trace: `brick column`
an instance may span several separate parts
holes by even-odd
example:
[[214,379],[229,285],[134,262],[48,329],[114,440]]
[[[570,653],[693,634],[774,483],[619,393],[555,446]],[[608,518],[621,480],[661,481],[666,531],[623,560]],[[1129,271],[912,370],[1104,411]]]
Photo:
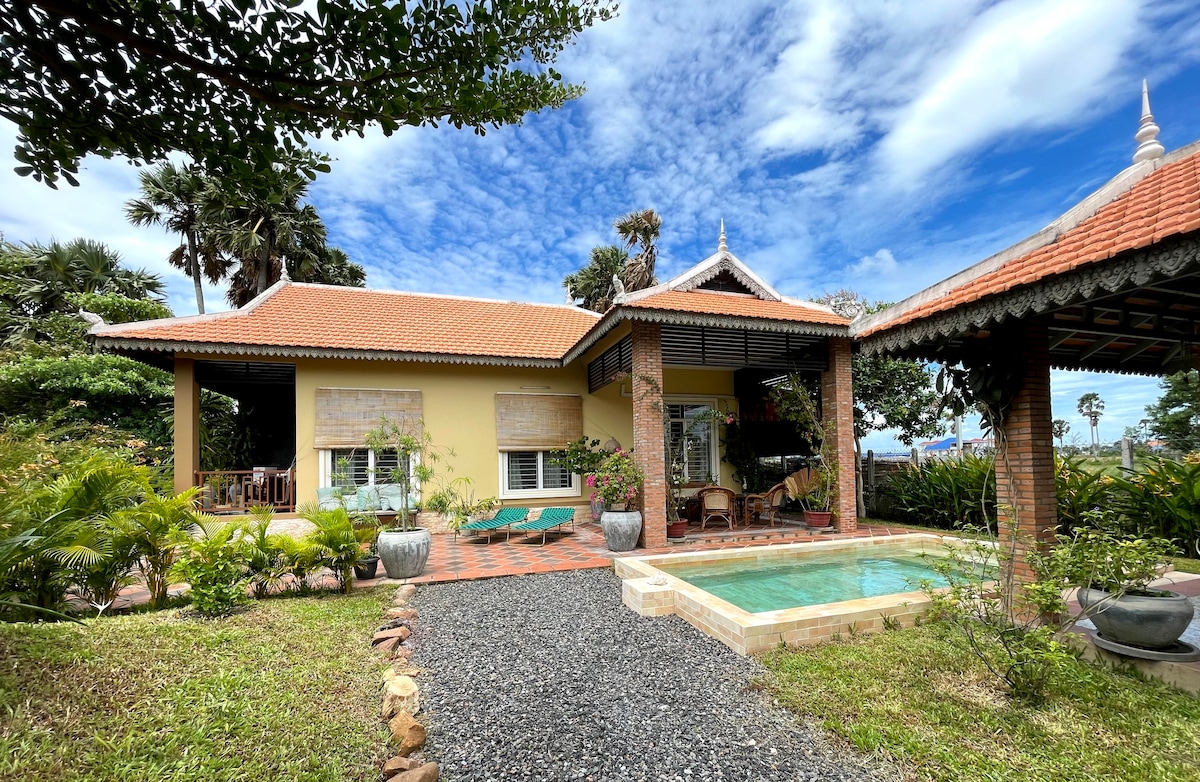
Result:
[[996,460],[998,513],[1002,544],[1012,540],[1009,533],[1016,532],[1013,571],[1016,581],[1031,581],[1034,575],[1025,558],[1031,547],[1045,548],[1052,541],[1057,523],[1057,507],[1051,411],[1049,346],[1045,324],[1027,323],[1012,336],[1021,342],[1019,350],[1014,351],[1022,364],[1022,382],[1003,427],[1004,436],[999,443]]
[[200,467],[199,451],[200,390],[195,378],[195,362],[190,359],[176,359],[174,369],[175,380],[174,395],[174,430],[173,434],[174,452],[174,491],[179,493],[195,485],[195,473]]
[[821,376],[821,390],[823,425],[826,438],[833,440],[837,474],[836,495],[831,507],[838,532],[854,532],[857,528],[857,511],[854,460],[852,374],[851,363],[852,355],[850,338],[831,336],[828,340],[828,368]]
[[636,322],[632,322],[632,368],[633,448],[635,461],[646,476],[643,491],[643,530],[639,545],[649,548],[666,546],[666,508],[667,496],[664,431],[662,404],[663,381],[660,327],[656,324]]

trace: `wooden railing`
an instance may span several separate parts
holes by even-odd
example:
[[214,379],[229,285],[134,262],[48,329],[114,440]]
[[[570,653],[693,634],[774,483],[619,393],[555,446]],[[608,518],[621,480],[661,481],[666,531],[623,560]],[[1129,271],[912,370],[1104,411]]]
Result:
[[200,488],[199,498],[201,511],[218,514],[242,513],[257,505],[267,505],[280,512],[289,512],[295,510],[295,479],[294,470],[286,470],[260,468],[251,470],[203,471],[195,473],[195,485]]

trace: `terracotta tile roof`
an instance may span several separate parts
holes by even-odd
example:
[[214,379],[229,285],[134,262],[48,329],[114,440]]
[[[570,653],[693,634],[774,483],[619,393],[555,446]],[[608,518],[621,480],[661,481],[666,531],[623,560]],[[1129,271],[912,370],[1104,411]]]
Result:
[[724,316],[728,316],[835,325],[846,325],[850,322],[845,318],[819,306],[797,301],[770,301],[747,295],[735,295],[701,290],[683,291],[668,290],[645,297],[628,301],[619,306],[636,309],[650,309]]
[[129,341],[128,347],[135,348],[137,342],[154,340],[175,343],[214,343],[227,345],[456,355],[558,360],[595,324],[599,316],[578,308],[318,285],[286,284],[242,310],[213,315],[95,328],[92,333],[101,339]]
[[1200,230],[1200,153],[1194,153],[1151,172],[1119,196],[1052,242],[1005,262],[996,269],[968,280],[940,295],[905,308],[903,302],[897,305],[895,317],[873,322],[854,336],[863,337],[955,308],[961,305],[1071,271],[1083,265],[1102,261],[1123,252],[1143,248],[1169,237]]

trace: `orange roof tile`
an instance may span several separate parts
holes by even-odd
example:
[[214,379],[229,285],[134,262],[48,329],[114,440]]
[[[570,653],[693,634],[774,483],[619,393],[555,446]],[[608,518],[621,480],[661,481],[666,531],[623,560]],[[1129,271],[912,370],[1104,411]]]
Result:
[[908,308],[900,304],[894,317],[874,323],[854,336],[864,337],[932,315],[948,311],[960,305],[1070,271],[1084,265],[1105,260],[1123,252],[1139,249],[1169,237],[1200,229],[1200,153],[1193,154],[1167,164],[1147,175],[1122,194],[1052,242],[1006,262],[994,270],[968,280],[929,302]]
[[295,348],[435,354],[554,360],[560,359],[596,322],[599,316],[586,310],[558,305],[533,304],[304,284],[286,284],[245,309],[213,315],[94,328],[93,333],[97,338],[127,340],[131,349],[140,341],[220,344],[250,347]]
[[835,325],[846,325],[850,322],[845,318],[821,307],[800,302],[776,301],[764,300],[754,296],[730,294],[703,290],[681,291],[669,290],[641,298],[636,298],[619,305],[628,308],[662,310],[703,314]]

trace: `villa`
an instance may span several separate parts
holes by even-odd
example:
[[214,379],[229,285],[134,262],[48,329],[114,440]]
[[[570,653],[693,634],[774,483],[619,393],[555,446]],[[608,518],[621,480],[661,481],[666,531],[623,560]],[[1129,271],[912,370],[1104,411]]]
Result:
[[[394,421],[420,421],[438,445],[454,450],[454,475],[470,476],[476,496],[497,496],[505,506],[587,505],[581,478],[551,464],[547,453],[583,436],[632,450],[645,474],[643,544],[665,544],[666,502],[663,405],[678,433],[690,419],[709,409],[747,413],[765,408],[766,382],[790,371],[819,376],[827,433],[836,439],[841,463],[853,463],[849,321],[824,306],[783,296],[729,252],[722,229],[717,253],[664,284],[621,296],[604,315],[576,307],[302,284],[283,279],[242,309],[216,314],[93,327],[96,346],[172,371],[175,377],[175,486],[257,487],[261,497],[285,509],[317,498],[317,490],[340,479],[370,485],[388,457],[366,449],[366,435],[385,416]],[[253,462],[240,476],[207,475],[199,469],[201,388],[235,398],[247,430]],[[714,483],[740,490],[714,429],[701,426],[683,469],[690,484]],[[856,523],[852,470],[843,470],[836,520],[839,531],[853,531]],[[211,505],[246,506],[250,501],[225,491],[206,498]]]

